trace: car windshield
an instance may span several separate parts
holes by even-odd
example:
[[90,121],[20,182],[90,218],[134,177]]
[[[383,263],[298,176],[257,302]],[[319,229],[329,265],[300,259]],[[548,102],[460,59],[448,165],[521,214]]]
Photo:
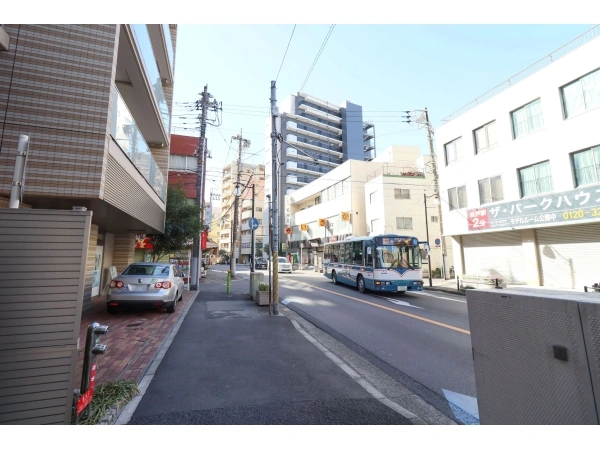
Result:
[[377,246],[377,256],[375,262],[375,268],[411,268],[416,269],[420,267],[420,255],[418,247],[397,246],[393,245],[389,245],[385,246]]
[[288,263],[287,259],[283,257],[279,257],[278,260],[279,263]]
[[169,276],[169,265],[130,265],[121,275],[152,275]]

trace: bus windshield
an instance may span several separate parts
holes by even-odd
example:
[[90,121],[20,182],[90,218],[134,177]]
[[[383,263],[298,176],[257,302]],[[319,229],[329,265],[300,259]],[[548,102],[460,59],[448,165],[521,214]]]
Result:
[[376,249],[375,268],[401,268],[416,269],[420,268],[420,255],[419,248],[406,246],[384,245],[386,246],[378,246]]

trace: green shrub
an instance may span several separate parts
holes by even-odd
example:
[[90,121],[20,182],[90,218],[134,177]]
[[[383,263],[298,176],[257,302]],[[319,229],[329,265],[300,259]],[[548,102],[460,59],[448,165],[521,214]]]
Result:
[[89,414],[83,412],[79,422],[80,425],[93,425],[99,422],[110,408],[115,407],[122,407],[130,401],[137,395],[141,393],[135,381],[129,380],[121,380],[113,382],[109,381],[100,385],[95,389],[91,405],[91,410]]
[[261,292],[269,291],[269,285],[268,283],[260,282],[258,286],[258,291],[263,291]]

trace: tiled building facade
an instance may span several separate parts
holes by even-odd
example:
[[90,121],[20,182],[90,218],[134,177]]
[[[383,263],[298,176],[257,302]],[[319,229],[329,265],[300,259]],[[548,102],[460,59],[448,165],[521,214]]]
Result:
[[6,207],[10,192],[19,135],[29,135],[29,147],[22,208],[71,210],[76,205],[93,211],[84,299],[84,308],[91,297],[100,293],[108,277],[109,267],[115,265],[118,272],[133,260],[136,233],[160,233],[164,228],[167,176],[169,163],[170,125],[174,79],[174,65],[177,25],[2,25],[10,40],[7,50],[0,50],[0,207]]

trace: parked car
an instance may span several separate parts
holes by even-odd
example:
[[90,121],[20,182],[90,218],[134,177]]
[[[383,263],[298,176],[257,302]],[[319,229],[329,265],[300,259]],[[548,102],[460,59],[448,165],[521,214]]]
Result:
[[143,263],[132,263],[118,276],[111,281],[107,296],[107,311],[112,314],[118,311],[119,306],[130,306],[150,308],[159,308],[166,307],[168,313],[174,313],[177,301],[182,299],[184,288],[183,273],[175,265],[167,263]]
[[285,272],[292,273],[292,264],[288,262],[288,260],[284,257],[279,257],[278,260],[278,272]]
[[268,263],[266,259],[264,258],[256,258],[255,261],[255,269],[268,269]]

